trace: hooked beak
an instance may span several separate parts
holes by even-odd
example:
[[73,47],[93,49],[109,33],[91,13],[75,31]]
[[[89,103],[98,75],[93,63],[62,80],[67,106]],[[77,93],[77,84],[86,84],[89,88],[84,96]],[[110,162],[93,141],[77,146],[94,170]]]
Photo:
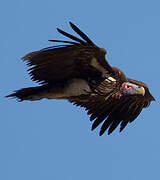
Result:
[[145,95],[145,91],[144,87],[140,86],[139,86],[135,88],[135,94],[139,94],[144,96]]

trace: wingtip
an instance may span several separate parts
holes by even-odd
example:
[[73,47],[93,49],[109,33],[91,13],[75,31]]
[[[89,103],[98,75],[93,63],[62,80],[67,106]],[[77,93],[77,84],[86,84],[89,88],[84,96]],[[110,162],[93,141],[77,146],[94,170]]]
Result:
[[74,23],[70,21],[69,20],[69,24],[71,27],[75,27]]
[[108,135],[110,135],[112,132],[113,131],[108,131]]
[[96,128],[96,126],[95,128],[92,124],[91,131],[92,131]]
[[71,26],[73,24],[70,20],[69,23]]
[[69,24],[74,31],[76,31],[74,30],[78,28],[75,24],[70,21],[69,20]]
[[126,127],[120,127],[119,133],[121,133],[124,129]]
[[100,129],[99,136],[101,136],[105,133],[101,130]]
[[115,129],[116,128],[109,128],[108,133],[109,136]]
[[56,28],[59,33],[61,30],[62,29]]

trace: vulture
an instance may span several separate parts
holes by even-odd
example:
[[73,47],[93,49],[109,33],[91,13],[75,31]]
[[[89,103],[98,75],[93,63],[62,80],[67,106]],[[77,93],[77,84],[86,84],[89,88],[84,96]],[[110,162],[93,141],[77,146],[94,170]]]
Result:
[[60,45],[49,47],[26,54],[26,55],[21,59],[26,62],[29,68],[28,70],[32,80],[40,84],[34,87],[23,88],[15,91],[11,94],[6,96],[16,98],[20,101],[28,100],[33,101],[39,100],[44,98],[51,99],[62,99],[67,100],[77,106],[84,107],[90,117],[90,121],[92,121],[92,131],[102,123],[99,134],[101,136],[106,131],[108,131],[108,135],[112,133],[119,124],[120,126],[120,132],[125,128],[127,124],[135,120],[142,110],[150,105],[151,101],[155,100],[151,94],[147,86],[144,82],[138,81],[127,77],[119,68],[111,66],[105,58],[106,52],[104,48],[99,47],[85,34],[76,26],[71,21],[69,23],[71,27],[79,37],[74,36],[58,28],[57,29],[58,32],[70,39],[70,41],[62,40],[48,40],[52,42],[60,43]]

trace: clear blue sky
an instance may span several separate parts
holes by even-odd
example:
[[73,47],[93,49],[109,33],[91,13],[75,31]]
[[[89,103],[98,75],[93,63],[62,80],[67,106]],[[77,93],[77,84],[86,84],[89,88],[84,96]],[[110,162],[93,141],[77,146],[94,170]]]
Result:
[[[31,0],[16,0],[12,1],[6,0],[1,3],[0,17],[1,17],[0,33],[1,47],[0,75],[1,87],[0,93],[1,99],[0,108],[1,112],[0,125],[0,179],[5,180],[95,180],[143,180],[160,179],[160,133],[159,104],[159,78],[160,56],[160,1],[156,1],[136,0],[132,1],[126,0],[79,1],[71,0],[64,1],[50,0],[39,0],[35,1]],[[122,69],[129,77],[146,82],[157,101],[152,103],[148,109],[144,109],[141,115],[120,134],[118,129],[111,135],[98,136],[98,130],[91,132],[91,124],[88,117],[83,109],[75,107],[65,101],[50,100],[45,100],[34,102],[18,102],[14,100],[2,98],[6,95],[16,89],[36,85],[30,79],[27,73],[27,68],[20,58],[29,52],[53,45],[54,44],[46,41],[50,39],[64,38],[56,32],[56,27],[60,27],[67,31],[71,32],[67,21],[72,21],[84,31],[96,44],[105,48],[108,52],[107,56],[109,63]]]

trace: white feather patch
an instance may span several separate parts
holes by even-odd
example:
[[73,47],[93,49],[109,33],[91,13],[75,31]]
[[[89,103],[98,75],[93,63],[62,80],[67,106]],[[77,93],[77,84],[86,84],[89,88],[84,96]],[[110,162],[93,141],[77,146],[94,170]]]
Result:
[[111,77],[109,77],[104,80],[110,83],[113,82],[116,82],[116,78],[115,80],[114,78],[110,76]]
[[106,78],[109,80],[113,82],[116,82],[116,78],[115,80],[114,78],[110,76],[111,77]]
[[110,80],[106,79],[104,80],[110,83]]

